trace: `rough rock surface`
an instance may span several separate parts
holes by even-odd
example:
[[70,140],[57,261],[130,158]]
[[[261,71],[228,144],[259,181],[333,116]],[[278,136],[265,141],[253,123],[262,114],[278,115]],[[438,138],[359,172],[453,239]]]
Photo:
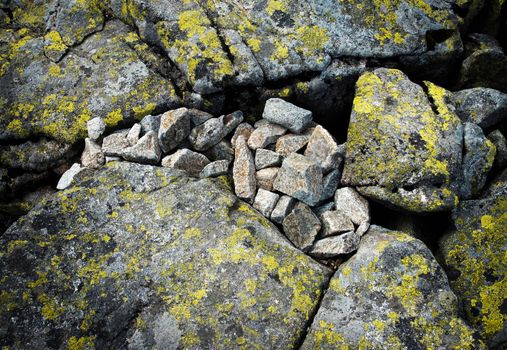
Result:
[[101,147],[92,140],[86,137],[85,142],[85,146],[83,152],[81,156],[81,164],[85,167],[95,168],[96,169],[101,167],[105,162],[105,157],[102,151]]
[[288,237],[295,246],[302,250],[306,250],[310,248],[314,241],[321,227],[320,221],[317,217],[307,205],[299,201],[283,221],[284,234]]
[[456,183],[461,171],[461,154],[463,130],[460,120],[446,102],[447,91],[431,83],[426,82],[427,93],[418,85],[410,81],[401,71],[381,68],[362,75],[356,85],[356,93],[348,131],[346,156],[342,179],[342,183],[353,186],[359,186],[358,190],[366,196],[409,211],[424,212],[447,210],[454,207],[458,199],[458,187]]
[[309,256],[310,255],[320,259],[326,259],[335,257],[340,255],[349,254],[357,250],[361,237],[353,231],[349,231],[340,235],[324,238],[317,241],[315,243],[308,252]]
[[331,272],[291,246],[276,228],[249,206],[241,202],[217,180],[188,178],[173,170],[124,162],[115,162],[105,167],[95,174],[82,178],[76,186],[51,197],[14,225],[0,239],[0,267],[2,272],[0,314],[1,334],[10,334],[0,338],[0,346],[40,349],[51,347],[75,349],[96,348],[149,348],[170,349],[235,348],[245,345],[263,348],[290,348],[298,345]]
[[333,277],[312,325],[301,349],[344,349],[348,348],[387,349],[448,349],[452,348],[471,349],[481,348],[479,343],[473,338],[473,333],[457,315],[457,305],[456,298],[450,288],[444,271],[438,264],[430,251],[422,242],[403,233],[389,231],[374,225],[362,239],[357,253],[340,267]]
[[256,192],[256,183],[254,158],[248,146],[244,137],[240,136],[236,141],[235,154],[235,158],[233,166],[233,176],[235,187],[235,192],[238,197],[247,201],[248,202],[253,203]]
[[507,240],[506,230],[507,224],[507,190],[505,179],[502,185],[487,197],[475,200],[461,202],[452,215],[455,229],[443,238],[440,242],[440,254],[443,266],[447,269],[451,286],[460,300],[461,307],[469,321],[480,328],[482,336],[489,342],[492,348],[496,347],[501,348],[507,344],[507,312],[505,305],[507,298],[507,266],[506,262]]
[[481,128],[486,129],[494,127],[499,123],[507,120],[507,95],[496,90],[488,88],[475,88],[458,91],[453,93],[453,103],[456,107],[456,111],[458,115],[463,121],[478,124]]
[[294,133],[301,133],[309,126],[313,118],[312,112],[299,107],[279,98],[272,98],[266,102],[263,114],[263,118],[269,121],[283,126]]
[[179,108],[179,109],[168,111],[161,116],[158,134],[159,143],[163,151],[167,153],[175,149],[183,141],[189,136],[191,129],[191,116],[188,109],[184,108]]

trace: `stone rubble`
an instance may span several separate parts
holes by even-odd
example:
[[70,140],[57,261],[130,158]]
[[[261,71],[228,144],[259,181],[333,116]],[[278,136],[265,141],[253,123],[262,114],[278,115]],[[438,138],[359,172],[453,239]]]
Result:
[[210,163],[209,159],[201,153],[194,152],[188,149],[182,149],[177,151],[173,154],[166,157],[162,159],[162,166],[165,167],[177,169],[185,171],[190,175],[195,177],[199,176],[204,167]]

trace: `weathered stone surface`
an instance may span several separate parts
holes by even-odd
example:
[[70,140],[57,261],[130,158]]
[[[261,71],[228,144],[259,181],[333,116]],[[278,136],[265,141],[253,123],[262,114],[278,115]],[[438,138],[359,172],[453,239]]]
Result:
[[317,207],[313,207],[312,209],[317,216],[319,217],[324,213],[335,209],[335,206],[334,201],[332,201],[321,205]]
[[367,200],[360,195],[355,189],[350,187],[341,188],[336,190],[334,200],[336,210],[342,213],[347,217],[351,219],[354,224],[359,225],[365,222],[370,222],[369,204]]
[[187,108],[179,108],[179,109],[168,111],[162,115],[158,132],[158,137],[160,146],[163,152],[166,153],[176,149],[180,144],[183,141],[189,136],[191,129],[191,115]]
[[283,221],[283,225],[284,233],[295,246],[302,250],[306,250],[311,247],[321,227],[321,223],[317,217],[307,205],[301,202],[297,202],[291,212],[287,215]]
[[248,146],[244,137],[240,136],[236,141],[235,156],[233,167],[233,176],[235,192],[238,197],[252,204],[256,193],[256,183],[254,158]]
[[121,157],[123,154],[126,148],[132,146],[127,139],[128,130],[121,130],[104,137],[102,144],[102,150],[106,156],[112,156]]
[[278,98],[273,98],[266,101],[263,113],[263,118],[273,123],[281,125],[288,129],[294,133],[302,133],[309,125],[313,121],[312,112],[304,109]]
[[357,250],[360,240],[360,236],[353,231],[350,231],[339,235],[325,238],[317,240],[307,253],[315,258],[322,259],[327,259],[335,257],[340,255],[349,254]]
[[74,180],[74,178],[81,170],[81,165],[78,163],[74,163],[62,176],[59,180],[59,181],[56,187],[59,190],[63,190],[67,188],[71,185]]
[[174,170],[123,162],[117,162],[81,179],[77,186],[50,198],[9,229],[0,239],[0,268],[3,274],[0,284],[2,295],[0,321],[3,333],[0,345],[16,348],[18,343],[29,349],[62,348],[156,348],[161,349],[184,348],[192,349],[237,347],[239,343],[262,348],[295,348],[302,337],[330,275],[330,271],[292,247],[276,228],[249,206],[241,202],[217,180],[187,178]]
[[291,197],[286,195],[282,195],[276,204],[271,214],[271,220],[279,224],[283,224],[282,223],[285,218],[292,210],[297,201],[295,199]]
[[189,140],[193,148],[198,151],[203,151],[207,150],[218,143],[229,133],[242,122],[243,116],[241,112],[235,112],[228,115],[210,119],[203,123],[193,128],[189,136]]
[[202,124],[213,117],[213,115],[209,113],[196,109],[191,109],[187,112],[190,114],[192,125],[195,126]]
[[254,201],[253,206],[256,209],[267,218],[269,218],[279,199],[279,195],[269,191],[264,190],[261,187],[258,191]]
[[493,164],[496,153],[496,148],[492,142],[485,137],[481,128],[475,124],[471,123],[465,123],[464,130],[464,134],[463,177],[463,181],[461,184],[461,198],[465,199],[469,199],[473,196],[477,195],[486,183],[487,176]]
[[141,133],[141,126],[139,123],[135,123],[130,129],[126,137],[129,144],[131,145],[135,145],[139,140]]
[[317,204],[323,191],[322,182],[322,173],[321,169],[315,162],[300,154],[294,153],[285,158],[273,186],[274,189],[298,199],[312,206]]
[[98,117],[95,117],[87,122],[87,128],[88,136],[91,140],[95,141],[99,139],[103,134],[106,128],[106,125],[102,118]]
[[210,163],[204,167],[200,174],[201,179],[202,178],[209,177],[215,177],[228,174],[228,168],[229,170],[230,161],[228,160],[219,160]]
[[337,143],[329,132],[321,126],[319,124],[310,136],[308,144],[304,153],[305,156],[317,162],[321,167],[324,174],[334,169],[338,169],[342,160]]
[[319,235],[322,238],[334,235],[338,233],[343,233],[349,231],[354,231],[355,229],[354,225],[350,218],[340,211],[336,210],[331,210],[323,213],[319,216],[320,220],[322,224],[322,229]]
[[154,131],[157,136],[158,134],[162,115],[146,115],[140,122],[142,136],[150,131]]
[[192,151],[188,149],[180,149],[171,155],[167,156],[162,159],[162,166],[185,171],[188,174],[195,177],[198,177],[205,166],[209,164],[210,162],[208,158],[202,154]]
[[282,163],[282,156],[275,152],[270,150],[262,149],[257,149],[255,153],[255,164],[257,171],[269,167],[279,167]]
[[323,177],[323,189],[319,202],[323,202],[333,197],[334,196],[338,186],[339,186],[341,178],[341,172],[339,169],[335,169],[330,172],[330,173]]
[[96,169],[101,167],[105,162],[105,156],[100,146],[90,139],[86,137],[85,142],[85,147],[83,152],[81,156],[81,162],[82,166]]
[[215,145],[213,146],[205,152],[204,153],[207,157],[213,160],[228,160],[232,162],[234,160],[234,156],[235,152],[230,142],[224,139]]
[[276,167],[272,167],[268,168],[262,169],[256,172],[255,176],[257,181],[258,187],[262,188],[266,190],[271,191],[273,190],[273,185],[277,176],[279,172],[280,168]]
[[237,139],[241,134],[245,139],[247,142],[249,138],[254,129],[251,124],[247,123],[241,123],[236,129],[232,137],[231,141],[232,147],[235,147],[235,144]]
[[341,265],[333,277],[312,325],[301,349],[330,349],[349,348],[353,349],[364,347],[374,349],[392,348],[405,349],[472,349],[483,348],[473,337],[473,332],[457,315],[456,297],[450,289],[446,275],[434,258],[431,252],[422,242],[403,233],[389,231],[373,225],[362,239],[358,250],[355,255]]
[[493,166],[494,169],[504,169],[507,165],[507,141],[504,135],[498,130],[494,130],[494,131],[487,135],[488,139],[492,142],[496,149],[496,154]]
[[130,147],[126,148],[123,152],[122,157],[127,160],[140,163],[147,164],[157,164],[160,160],[162,153],[159,144],[159,139],[155,131],[150,131],[140,138],[136,144]]
[[308,143],[309,137],[308,135],[301,135],[289,134],[281,137],[277,140],[276,144],[275,151],[285,157],[292,153],[298,152],[300,150]]
[[248,143],[249,147],[253,150],[260,148],[264,148],[267,146],[276,142],[280,136],[284,135],[286,131],[286,128],[276,124],[269,123],[265,123],[257,128],[253,131],[248,139]]
[[471,122],[479,125],[481,128],[486,129],[494,127],[503,121],[507,121],[507,95],[496,90],[488,88],[474,88],[458,91],[453,93],[453,103],[456,107],[456,111],[459,117],[465,122]]
[[451,209],[457,201],[458,187],[457,181],[461,171],[462,126],[460,120],[446,102],[449,92],[426,81],[427,95],[420,86],[410,81],[401,71],[381,68],[362,75],[356,85],[356,94],[348,132],[346,158],[341,182],[346,185],[357,186],[362,194],[396,207],[415,212],[428,212]]
[[482,336],[489,344],[491,348],[501,348],[507,344],[507,311],[505,305],[507,286],[507,265],[505,261],[505,253],[507,249],[507,236],[505,232],[507,225],[507,190],[505,185],[487,197],[481,199],[461,202],[452,215],[455,229],[441,239],[439,244],[441,260],[448,273],[451,286],[458,297],[467,319],[475,326],[479,328]]

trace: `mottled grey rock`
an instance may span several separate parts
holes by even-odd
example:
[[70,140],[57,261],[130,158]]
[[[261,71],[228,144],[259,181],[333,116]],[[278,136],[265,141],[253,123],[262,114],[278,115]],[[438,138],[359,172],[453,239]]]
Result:
[[286,128],[276,124],[269,123],[265,123],[265,124],[257,128],[253,131],[248,139],[248,143],[249,147],[253,150],[260,148],[264,148],[269,145],[275,143],[278,139],[281,136],[286,133]]
[[245,139],[247,142],[249,138],[254,129],[251,124],[247,123],[242,123],[240,124],[239,124],[237,128],[236,128],[231,140],[232,147],[235,147],[235,144],[237,139],[241,134]]
[[259,148],[255,153],[255,161],[256,169],[259,170],[269,167],[279,167],[282,163],[282,159],[281,155],[273,151]]
[[234,112],[220,117],[223,123],[225,136],[229,134],[233,131],[243,122],[244,118],[243,113],[240,111],[236,111]]
[[103,119],[99,117],[94,117],[96,118],[90,119],[87,123],[87,128],[88,136],[91,140],[95,141],[99,139],[104,133],[106,128],[106,124],[104,123]]
[[351,219],[354,224],[359,225],[365,222],[370,222],[369,205],[368,201],[364,198],[353,188],[350,187],[340,188],[341,189],[336,190],[335,195],[334,201],[336,210],[342,213],[347,217]]
[[302,133],[309,125],[313,119],[312,112],[294,105],[279,98],[272,98],[267,100],[263,112],[263,118],[269,121],[283,126],[294,133]]
[[496,153],[495,160],[493,164],[493,169],[504,169],[507,165],[507,141],[504,135],[498,130],[494,130],[494,131],[488,134],[487,138],[492,142],[496,149]]
[[277,203],[280,196],[272,192],[264,190],[261,187],[258,191],[253,204],[253,207],[259,211],[263,215],[267,218],[270,218],[270,216]]
[[492,142],[485,137],[481,128],[475,124],[471,123],[465,123],[464,130],[464,143],[463,172],[463,180],[461,184],[461,198],[468,199],[478,194],[485,184],[489,172],[493,164],[496,153],[496,148]]
[[180,149],[171,155],[167,156],[162,159],[162,166],[175,169],[182,170],[194,177],[199,177],[200,174],[204,167],[210,163],[208,158],[202,154],[192,151],[188,149]]
[[229,169],[230,161],[228,160],[219,160],[210,163],[204,167],[200,174],[201,179],[202,178],[211,177],[215,177],[227,174]]
[[471,122],[477,124],[484,129],[492,128],[496,126],[500,123],[507,120],[507,95],[496,90],[488,88],[474,88],[458,91],[453,93],[453,103],[456,107],[456,111],[459,117],[465,122]]
[[274,190],[273,189],[273,185],[278,174],[280,169],[279,167],[272,167],[268,168],[265,168],[258,171],[257,171],[255,176],[256,178],[258,187],[270,191]]
[[488,191],[488,196],[475,200],[461,201],[452,214],[453,229],[439,241],[439,257],[443,266],[448,272],[450,284],[458,297],[466,318],[472,326],[476,327],[490,348],[500,349],[507,344],[507,311],[504,306],[505,299],[507,268],[505,261],[505,253],[507,249],[507,237],[505,229],[507,225],[507,188],[504,176],[503,186],[493,191]]
[[334,235],[338,233],[342,233],[350,231],[355,231],[354,225],[350,218],[341,212],[337,210],[331,210],[325,212],[318,216],[322,224],[322,229],[319,235],[319,237],[323,238]]
[[127,135],[130,130],[121,130],[105,137],[104,138],[102,144],[102,150],[106,156],[112,156],[121,157],[125,149],[131,146],[131,145],[127,139]]
[[335,194],[336,190],[340,183],[341,176],[341,172],[339,169],[335,169],[323,177],[323,189],[319,202],[323,202],[330,198],[332,198]]
[[162,153],[159,144],[159,140],[156,131],[150,131],[140,138],[136,144],[124,150],[122,156],[126,160],[140,163],[149,164],[157,164],[160,160]]
[[196,109],[191,109],[187,112],[190,114],[191,121],[193,126],[201,125],[202,124],[213,117],[213,115],[209,113]]
[[297,202],[292,210],[285,218],[282,222],[284,233],[295,246],[302,250],[308,250],[312,245],[321,227],[321,222],[313,212],[309,206],[301,202]]
[[329,237],[317,240],[307,253],[315,258],[322,259],[327,259],[335,257],[340,255],[349,254],[357,250],[360,240],[360,236],[353,231],[349,231],[340,235],[334,236]]
[[105,163],[107,163],[115,161],[121,161],[122,159],[121,157],[115,156],[106,156],[105,159]]
[[135,123],[129,131],[126,137],[129,144],[130,145],[132,146],[136,144],[139,140],[141,133],[141,126],[139,123]]
[[286,195],[282,195],[276,204],[271,214],[271,220],[279,224],[283,224],[282,223],[285,218],[292,210],[297,201],[295,199],[291,197]]
[[314,130],[309,139],[304,155],[310,159],[315,160],[321,167],[324,174],[334,169],[338,169],[341,163],[342,159],[337,143],[328,131],[321,126],[319,124]]
[[300,200],[311,206],[316,205],[319,201],[323,190],[322,183],[322,173],[321,169],[315,162],[300,154],[294,153],[285,158],[273,186],[274,189]]
[[432,253],[422,242],[403,233],[385,230],[377,226],[372,226],[367,234],[361,238],[358,251],[336,271],[302,346],[304,350],[317,349],[358,348],[365,346],[372,349],[396,348],[405,349],[465,349],[484,348],[474,339],[473,332],[458,316],[456,297],[450,288],[445,273],[434,258]]
[[284,349],[297,347],[326,287],[331,271],[294,248],[273,225],[255,210],[239,200],[218,180],[189,178],[174,170],[119,161],[81,179],[77,186],[49,198],[46,203],[38,206],[0,237],[0,259],[2,300],[0,318],[2,329],[9,329],[9,338],[2,337],[2,344],[19,344],[28,349],[67,348],[127,349],[134,348],[169,349],[173,347],[195,349],[214,349],[236,347],[238,342],[259,347]]
[[198,151],[203,151],[207,150],[221,141],[225,136],[231,132],[242,122],[243,118],[242,113],[238,111],[218,118],[212,118],[193,128],[189,136],[189,140],[193,148]]
[[345,163],[341,181],[344,185],[357,186],[358,190],[366,196],[391,206],[414,212],[430,212],[447,210],[455,206],[458,198],[463,132],[461,121],[447,102],[450,97],[450,92],[426,81],[427,92],[420,86],[412,82],[399,70],[381,68],[362,74],[356,85],[356,93],[348,131]]
[[85,142],[85,147],[83,152],[81,156],[81,162],[82,166],[96,169],[101,167],[105,162],[105,157],[101,147],[96,143],[92,140],[86,137]]
[[56,187],[59,190],[63,190],[67,188],[71,185],[73,181],[75,176],[81,171],[81,165],[78,163],[74,163],[61,177]]
[[318,217],[324,213],[328,211],[331,211],[335,209],[335,205],[333,201],[331,201],[316,207],[311,208]]
[[233,165],[233,176],[235,192],[238,197],[252,204],[255,197],[257,184],[256,182],[254,158],[243,136],[239,136],[236,142],[235,153],[235,157]]
[[146,115],[140,122],[142,135],[144,135],[150,131],[154,131],[158,136],[158,132],[160,127],[161,116],[163,115],[155,115],[157,116],[151,115]]
[[213,160],[228,160],[232,162],[234,159],[234,150],[232,147],[230,142],[224,139],[223,140],[216,144],[206,151],[204,153],[207,157]]
[[176,149],[180,144],[183,141],[189,136],[191,129],[191,114],[187,108],[179,108],[179,109],[168,111],[161,116],[160,124],[158,132],[158,137],[160,146],[163,152],[166,153]]
[[276,152],[285,157],[292,153],[298,152],[300,150],[308,143],[309,139],[309,135],[301,135],[289,134],[281,137],[277,140],[275,150]]

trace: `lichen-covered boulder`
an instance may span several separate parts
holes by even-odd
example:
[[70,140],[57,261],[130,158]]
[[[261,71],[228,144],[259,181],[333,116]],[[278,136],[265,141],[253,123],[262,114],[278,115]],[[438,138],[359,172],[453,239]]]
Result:
[[430,82],[425,83],[426,93],[422,87],[412,82],[399,70],[381,68],[363,74],[357,82],[352,114],[348,131],[345,162],[341,183],[351,186],[358,186],[359,192],[366,196],[403,209],[416,212],[428,212],[446,210],[454,207],[458,199],[458,186],[456,181],[460,175],[463,131],[461,122],[447,102],[448,92]]
[[372,226],[367,234],[363,236],[357,253],[340,267],[333,277],[303,345],[301,349],[481,349],[480,343],[474,339],[473,332],[457,315],[457,306],[456,297],[450,289],[446,275],[434,258],[430,250],[420,241],[401,232],[389,231],[377,226]]
[[504,182],[502,187],[497,188],[486,197],[481,199],[461,202],[453,213],[454,230],[442,238],[439,245],[441,260],[448,273],[451,287],[459,298],[461,306],[468,320],[475,326],[479,327],[482,335],[493,348],[504,348],[507,344],[507,312],[506,307],[507,297],[507,189]]
[[81,177],[75,186],[45,200],[3,234],[0,240],[0,346],[13,349],[30,348],[37,349],[56,348],[85,349],[89,348],[172,349],[232,348],[249,347],[285,349],[295,347],[307,326],[331,272],[294,248],[272,224],[249,206],[237,199],[220,180],[188,178],[170,169],[114,161],[92,175]]

